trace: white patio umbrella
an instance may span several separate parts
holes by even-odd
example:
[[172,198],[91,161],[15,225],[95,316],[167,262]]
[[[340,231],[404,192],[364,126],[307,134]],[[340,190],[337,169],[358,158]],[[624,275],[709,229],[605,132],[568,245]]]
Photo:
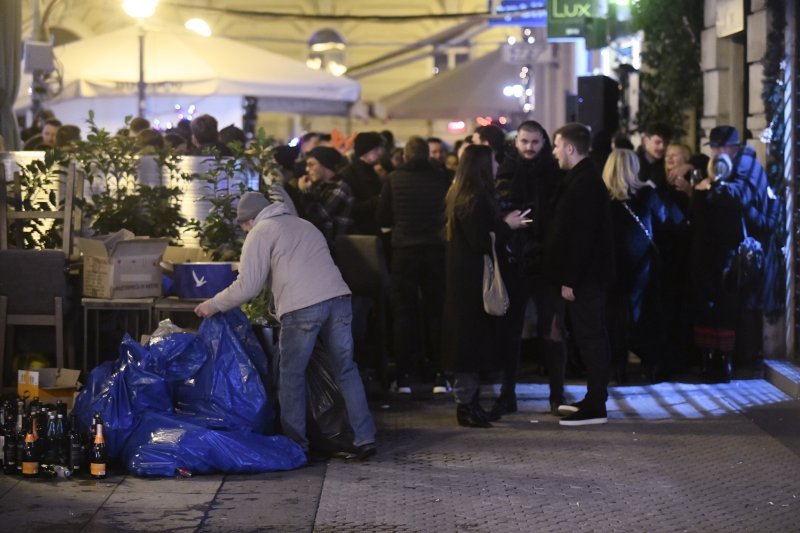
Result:
[[[208,109],[212,98],[226,98],[224,107],[235,106],[237,115],[241,115],[240,100],[244,95],[258,98],[259,110],[319,114],[345,115],[361,93],[358,81],[310,69],[302,62],[255,47],[225,38],[200,36],[181,27],[147,28],[144,41],[144,79],[147,85],[148,116],[167,111],[183,101],[184,110],[192,101],[200,112],[214,113]],[[97,117],[113,112],[119,117],[136,114],[137,84],[139,77],[138,27],[131,26],[94,37],[84,39],[56,48],[54,52],[62,74],[63,88],[60,94],[45,103],[61,118],[68,109],[94,109]],[[28,85],[24,83],[15,105],[16,110],[27,108],[30,104]]]

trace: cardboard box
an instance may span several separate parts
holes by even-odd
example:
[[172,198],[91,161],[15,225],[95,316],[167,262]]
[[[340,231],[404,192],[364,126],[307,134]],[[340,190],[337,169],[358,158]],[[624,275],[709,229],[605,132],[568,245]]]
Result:
[[61,368],[42,368],[38,370],[18,370],[18,386],[17,391],[19,396],[29,401],[34,397],[38,397],[42,403],[55,403],[59,399],[67,404],[68,409],[72,408],[77,386],[80,370]]
[[161,296],[162,280],[160,264],[161,258],[168,244],[168,239],[153,239],[146,237],[136,237],[126,229],[114,234],[95,238],[79,238],[79,246],[84,257],[83,296],[102,298],[141,298]]

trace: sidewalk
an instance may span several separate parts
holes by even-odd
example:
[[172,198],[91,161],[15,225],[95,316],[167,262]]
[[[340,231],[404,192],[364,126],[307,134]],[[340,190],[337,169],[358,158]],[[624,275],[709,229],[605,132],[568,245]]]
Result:
[[[198,476],[188,479],[146,479],[116,475],[101,483],[88,480],[28,481],[0,475],[0,529],[8,531],[336,531],[447,532],[612,531],[793,531],[800,517],[800,403],[763,379],[721,385],[673,384],[611,388],[608,425],[565,428],[547,410],[547,385],[520,385],[520,411],[486,430],[459,428],[455,422],[455,408],[449,398],[422,401],[394,398],[372,405],[379,427],[379,454],[366,463],[319,462],[295,471],[247,476]],[[576,398],[584,387],[572,384],[566,392]]]

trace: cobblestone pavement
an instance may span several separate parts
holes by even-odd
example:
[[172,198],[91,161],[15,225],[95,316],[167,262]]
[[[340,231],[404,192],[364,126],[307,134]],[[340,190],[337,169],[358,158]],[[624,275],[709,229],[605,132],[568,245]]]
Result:
[[[520,386],[520,411],[503,419],[490,429],[467,429],[456,426],[454,405],[447,399],[410,400],[393,397],[372,406],[379,425],[379,454],[365,463],[320,462],[295,471],[247,476],[197,476],[190,479],[140,479],[129,476],[112,476],[108,481],[25,481],[0,475],[0,531],[201,531],[430,532],[661,531],[797,531],[800,523],[800,404],[762,379],[721,385],[668,384],[611,389],[608,425],[571,428],[559,426],[556,418],[546,413],[546,385]],[[567,392],[578,398],[584,388],[570,385]]]

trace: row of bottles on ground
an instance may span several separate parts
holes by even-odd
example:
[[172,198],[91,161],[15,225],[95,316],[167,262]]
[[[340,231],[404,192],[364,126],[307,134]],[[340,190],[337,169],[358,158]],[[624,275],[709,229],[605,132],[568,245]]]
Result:
[[75,415],[68,423],[66,404],[59,401],[54,408],[50,409],[40,403],[38,397],[34,397],[26,409],[24,400],[18,399],[15,404],[6,400],[0,407],[0,448],[2,452],[0,467],[7,474],[28,477],[66,477],[87,473],[91,478],[102,479],[107,475],[107,457],[102,418],[96,413],[88,436],[84,436],[77,429]]

